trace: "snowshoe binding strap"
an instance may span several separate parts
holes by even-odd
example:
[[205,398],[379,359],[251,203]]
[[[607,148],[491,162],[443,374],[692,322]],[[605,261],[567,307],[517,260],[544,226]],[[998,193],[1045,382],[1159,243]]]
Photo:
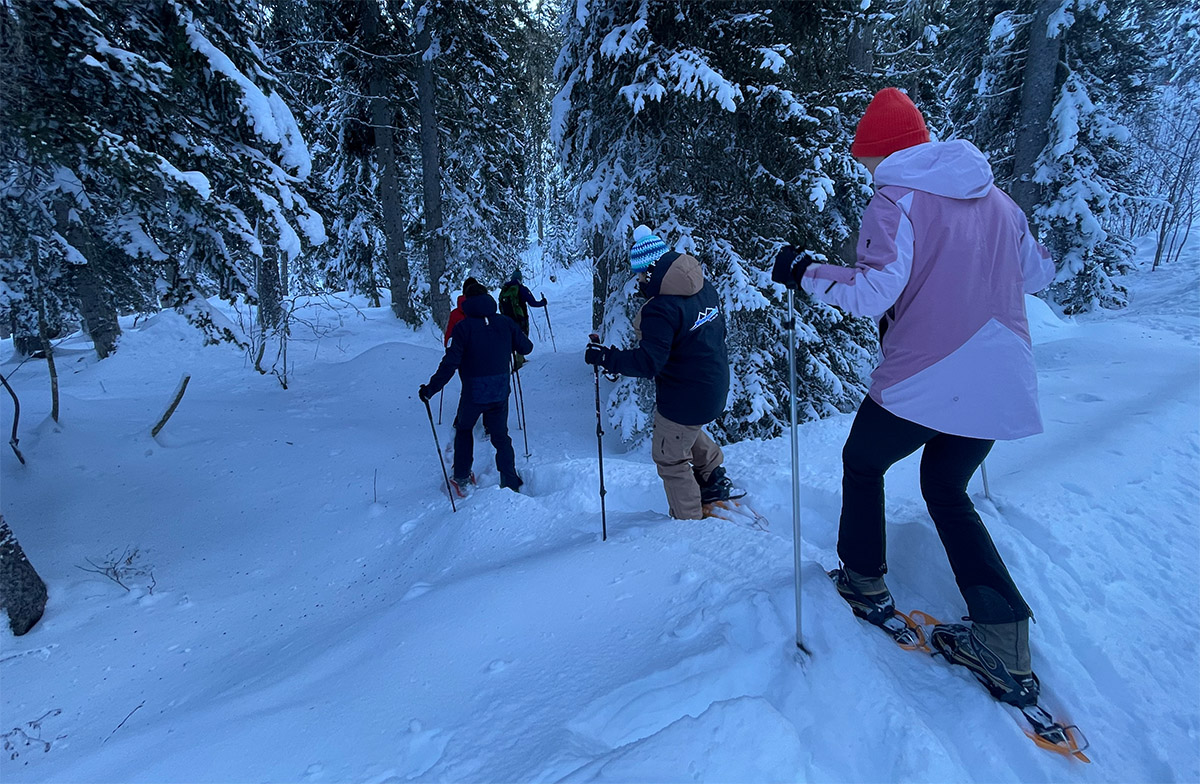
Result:
[[898,645],[907,650],[928,650],[924,630],[908,616],[896,610],[892,602],[885,605],[876,602],[858,590],[848,578],[843,579],[842,569],[835,569],[827,573],[840,594],[850,605],[855,615],[880,628],[889,634]]
[[996,700],[1021,709],[1036,704],[1040,686],[1035,675],[1028,678],[1017,679],[994,652],[976,638],[971,627],[961,624],[942,624],[934,627],[930,639],[935,655],[943,655],[948,662],[966,667]]

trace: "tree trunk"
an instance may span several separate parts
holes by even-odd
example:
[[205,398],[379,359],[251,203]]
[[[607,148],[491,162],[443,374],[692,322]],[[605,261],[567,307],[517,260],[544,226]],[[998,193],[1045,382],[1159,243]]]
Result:
[[[397,113],[390,99],[394,85],[389,83],[384,62],[371,61],[371,75],[369,81],[371,120],[378,168],[379,194],[382,216],[382,229],[385,239],[386,264],[394,314],[406,323],[417,324],[417,319],[410,302],[409,291],[411,282],[404,224],[404,206],[400,190],[399,145],[396,123]],[[363,35],[370,46],[380,39],[381,25],[379,5],[374,2],[364,2]]]
[[279,250],[275,248],[264,248],[264,254],[257,265],[258,271],[256,286],[258,297],[258,319],[260,328],[265,332],[279,327],[282,320],[282,294],[278,260]]
[[[592,248],[593,264],[593,302],[592,325],[593,330],[599,331],[604,321],[605,306],[608,296],[611,271],[608,267],[608,262],[604,259],[605,251],[604,240],[600,232],[596,230],[593,234]],[[601,335],[601,340],[605,336]]]
[[847,47],[847,54],[850,66],[857,71],[864,74],[870,74],[874,68],[874,44],[875,22],[871,21],[867,22],[856,21],[851,29]]
[[42,617],[48,596],[45,584],[27,558],[15,537],[0,514],[0,605],[8,614],[11,629],[17,637],[28,632]]
[[117,338],[121,335],[116,309],[104,285],[101,267],[109,261],[109,248],[97,242],[91,232],[82,226],[71,222],[69,218],[70,205],[61,199],[55,206],[55,218],[59,232],[87,259],[87,264],[71,264],[71,283],[83,321],[83,328],[92,340],[99,359],[108,358],[116,349]]
[[53,348],[48,325],[43,294],[43,290],[39,286],[38,299],[38,316],[39,336],[47,364],[51,387],[51,418],[57,423],[59,419],[59,387]]
[[38,249],[36,242],[30,242],[31,255],[31,266],[34,276],[38,334],[47,364],[51,388],[51,418],[57,423],[59,419],[59,397],[58,380],[46,307],[46,288],[42,279]]
[[435,97],[435,79],[432,60],[427,57],[432,44],[432,3],[428,0],[420,0],[416,12],[416,53],[420,60],[417,82],[417,87],[420,121],[420,137],[423,183],[425,234],[429,268],[430,302],[433,316],[440,329],[444,329],[448,322],[450,307],[449,297],[443,289],[443,279],[446,268],[445,239],[443,231],[440,155]]
[[1049,138],[1049,124],[1054,105],[1059,58],[1062,42],[1062,32],[1051,39],[1048,34],[1049,17],[1061,6],[1061,0],[1038,0],[1034,17],[1030,23],[1028,48],[1022,78],[1021,99],[1013,160],[1013,182],[1011,192],[1013,199],[1027,215],[1031,215],[1039,200],[1041,186],[1033,180],[1037,160],[1046,146]]

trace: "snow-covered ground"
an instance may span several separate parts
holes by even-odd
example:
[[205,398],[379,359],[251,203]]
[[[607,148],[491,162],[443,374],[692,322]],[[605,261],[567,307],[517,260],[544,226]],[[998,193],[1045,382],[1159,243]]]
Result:
[[[1034,612],[1034,665],[1051,696],[1091,741],[1091,766],[1038,749],[967,674],[897,647],[851,615],[822,574],[834,565],[842,448],[850,416],[802,425],[803,634],[811,659],[795,656],[789,440],[731,445],[726,464],[772,524],[765,534],[718,521],[673,522],[647,451],[605,444],[608,540],[601,543],[592,373],[582,362],[590,305],[587,274],[533,272],[533,291],[549,295],[558,351],[541,341],[522,375],[531,457],[513,429],[527,493],[500,490],[489,444],[475,447],[481,488],[451,513],[425,409],[414,394],[441,356],[439,336],[400,327],[384,309],[309,307],[323,334],[296,332],[290,390],[254,373],[230,347],[209,347],[174,313],[126,324],[120,351],[101,363],[78,337],[61,347],[62,425],[50,423],[45,362],[3,362],[22,400],[24,467],[3,447],[3,513],[51,590],[46,617],[24,638],[0,630],[0,779],[6,782],[507,781],[1200,781],[1200,623],[1195,609],[1200,593],[1200,245],[1178,264],[1131,276],[1132,306],[1064,323],[1042,309],[1033,314],[1046,434],[997,446],[987,462],[992,502],[973,484],[977,504]],[[919,494],[915,458],[889,473],[889,581],[899,605],[953,620],[966,612]],[[157,440],[149,435],[183,371],[193,375],[184,401]],[[446,448],[458,385],[451,382],[437,435]],[[91,569],[123,567],[129,591]],[[11,407],[0,404],[6,434]]]

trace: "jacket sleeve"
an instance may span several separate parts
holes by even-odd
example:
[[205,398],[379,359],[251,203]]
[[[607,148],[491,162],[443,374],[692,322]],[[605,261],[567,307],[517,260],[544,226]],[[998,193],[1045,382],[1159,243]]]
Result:
[[637,348],[610,352],[604,365],[607,369],[625,376],[653,378],[659,374],[668,361],[676,330],[667,312],[661,307],[643,307],[640,325],[641,339]]
[[531,307],[545,307],[547,303],[546,299],[544,298],[540,300],[535,299],[528,287],[522,286],[520,290],[522,302]]
[[432,393],[438,392],[447,384],[461,364],[465,341],[461,330],[456,327],[451,334],[450,344],[445,353],[437,369],[431,378],[428,384]]
[[511,326],[512,342],[515,351],[522,355],[529,355],[533,350],[533,346],[532,342],[528,336],[524,334],[516,322],[508,319]]
[[857,316],[880,317],[893,305],[907,284],[911,272],[914,247],[912,226],[904,208],[881,192],[877,192],[864,211],[857,250],[857,264],[853,267],[814,263],[809,266],[801,281],[802,288],[817,300],[837,306]]
[[1056,267],[1048,251],[1039,243],[1035,240],[1028,228],[1027,220],[1022,214],[1024,231],[1020,241],[1020,257],[1023,281],[1023,289],[1025,293],[1032,294],[1042,290],[1054,280],[1056,273]]

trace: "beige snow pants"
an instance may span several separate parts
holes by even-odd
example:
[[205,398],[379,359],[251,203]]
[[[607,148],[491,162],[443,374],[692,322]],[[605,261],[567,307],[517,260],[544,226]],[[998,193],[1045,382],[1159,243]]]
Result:
[[689,426],[676,423],[666,418],[656,409],[652,442],[652,455],[665,489],[671,515],[677,519],[701,519],[703,515],[700,497],[700,488],[696,475],[706,481],[714,469],[723,463],[723,453],[717,444],[703,431],[701,426]]

